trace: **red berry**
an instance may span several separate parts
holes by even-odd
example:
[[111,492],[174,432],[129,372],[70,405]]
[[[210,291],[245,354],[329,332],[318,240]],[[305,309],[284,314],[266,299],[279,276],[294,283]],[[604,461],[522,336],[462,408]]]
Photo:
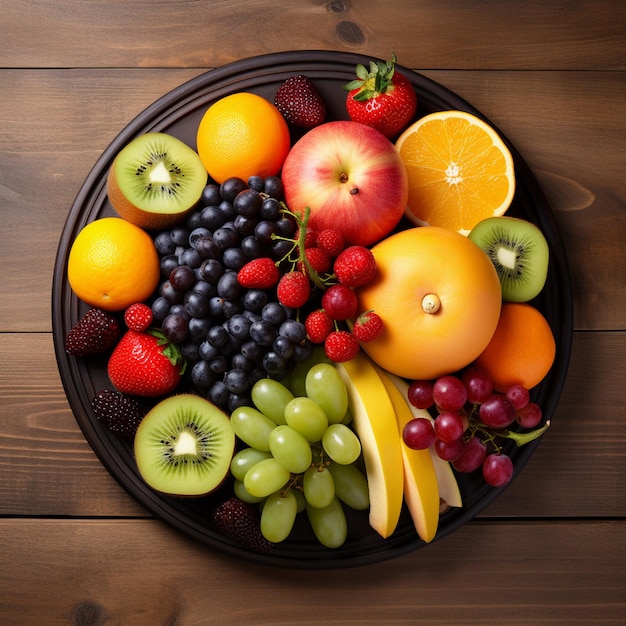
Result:
[[[331,259],[327,252],[316,246],[305,248],[306,260],[312,268],[317,274],[324,274],[330,270],[332,263]],[[306,271],[308,269],[305,264],[299,261],[296,268]]]
[[277,297],[279,302],[285,306],[291,308],[298,308],[306,304],[309,298],[311,289],[309,280],[302,272],[292,271],[283,275],[278,282],[277,291]]
[[335,229],[328,228],[323,230],[318,234],[317,241],[317,246],[325,251],[332,257],[336,257],[345,247],[345,241],[343,235]]
[[365,343],[372,341],[380,336],[383,330],[383,322],[380,316],[373,311],[368,311],[363,313],[357,318],[352,331],[358,340]]
[[260,522],[258,508],[251,504],[243,502],[234,496],[217,506],[212,515],[213,521],[218,531],[240,544],[257,552],[266,552],[273,546],[262,534],[260,530]]
[[324,345],[326,355],[334,362],[345,362],[350,360],[358,354],[360,347],[357,339],[352,333],[342,330],[338,330],[330,333],[325,340]]
[[312,343],[317,344],[323,343],[334,327],[334,323],[332,319],[322,308],[311,312],[306,318],[304,323],[308,338]]
[[310,129],[323,123],[326,117],[326,105],[320,92],[311,80],[303,75],[297,75],[288,78],[280,85],[275,95],[274,104],[289,123],[306,129]]
[[142,332],[148,329],[152,325],[153,319],[152,309],[147,305],[143,303],[136,303],[129,306],[124,313],[124,320],[128,328],[138,332]]
[[350,287],[356,287],[364,285],[371,281],[374,277],[376,273],[376,262],[373,254],[368,248],[358,245],[354,245],[347,248],[340,253],[335,260],[334,265],[334,271],[340,283]]
[[273,259],[266,257],[261,257],[252,260],[247,263],[238,271],[237,278],[240,285],[246,288],[263,289],[267,289],[276,285],[280,277],[280,272]]
[[324,293],[322,297],[322,306],[331,318],[335,320],[345,320],[353,317],[356,313],[358,304],[356,295],[352,289],[341,284],[335,284],[328,288]]
[[[317,242],[317,233],[313,230],[307,227],[304,237],[304,245],[305,249],[310,248],[316,246]],[[299,239],[300,235],[300,229],[298,229],[295,234],[295,240]]]

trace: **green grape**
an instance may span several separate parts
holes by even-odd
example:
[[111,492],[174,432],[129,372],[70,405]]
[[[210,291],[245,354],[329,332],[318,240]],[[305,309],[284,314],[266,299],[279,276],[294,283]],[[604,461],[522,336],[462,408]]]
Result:
[[321,508],[328,506],[335,496],[335,487],[333,478],[328,469],[324,466],[320,467],[314,466],[308,469],[303,475],[302,482],[303,493],[307,503],[314,507]]
[[306,397],[296,397],[288,403],[285,409],[285,416],[287,424],[304,436],[308,441],[312,443],[320,441],[323,434],[328,426],[328,419],[323,409],[314,401]]
[[310,467],[312,460],[312,451],[309,443],[305,437],[288,425],[279,425],[271,433],[269,439],[269,446],[273,457],[291,473],[298,474],[305,472]]
[[264,378],[257,381],[253,386],[251,390],[251,398],[257,409],[268,417],[277,424],[285,424],[284,411],[286,404],[295,397],[288,388],[283,384],[275,380],[268,378]]
[[355,433],[348,427],[343,424],[338,423],[329,425],[322,438],[322,445],[327,455],[334,461],[339,464],[347,465],[356,461],[361,453],[361,444],[359,439]]
[[238,437],[249,446],[258,450],[265,451],[269,451],[269,436],[271,432],[277,425],[266,416],[255,408],[247,406],[239,406],[232,412],[230,420],[233,430]]
[[319,363],[331,363],[330,359],[326,355],[323,347],[316,345],[310,358],[303,362],[296,363],[292,369],[290,376],[289,387],[295,397],[301,397],[307,395],[305,383],[306,377],[310,369]]
[[364,510],[368,509],[370,504],[367,478],[359,469],[356,465],[341,465],[334,463],[330,463],[329,469],[334,481],[336,495],[340,500],[353,509],[358,510]]
[[233,484],[233,491],[236,496],[241,500],[253,504],[263,502],[265,498],[263,497],[252,496],[246,489],[244,484],[242,480],[235,480]]
[[330,548],[335,548],[339,547],[344,543],[347,536],[347,524],[345,513],[339,500],[335,497],[328,506],[321,508],[317,508],[307,504],[306,508],[307,514],[310,524],[317,539],[323,546]]
[[252,466],[245,476],[243,481],[245,489],[253,496],[261,498],[266,497],[284,487],[290,478],[290,474],[275,458],[269,458],[261,461]]
[[305,510],[306,505],[306,501],[303,494],[301,490],[297,489],[290,489],[296,499],[297,503],[297,508],[298,514]]
[[349,407],[344,417],[341,421],[340,423],[345,424],[343,425],[348,425],[352,423],[353,419],[352,413],[351,412]]
[[311,367],[306,376],[305,383],[306,395],[320,405],[327,415],[328,422],[332,424],[341,422],[345,416],[348,406],[348,395],[346,386],[334,366],[328,363],[320,363]]
[[298,511],[298,504],[295,496],[291,490],[287,490],[289,491],[273,493],[266,499],[261,512],[260,527],[262,533],[267,540],[276,543],[284,541],[289,535],[293,527]]
[[259,461],[272,456],[271,452],[248,447],[249,448],[243,448],[234,455],[231,461],[230,471],[234,478],[238,480],[242,480],[249,469]]

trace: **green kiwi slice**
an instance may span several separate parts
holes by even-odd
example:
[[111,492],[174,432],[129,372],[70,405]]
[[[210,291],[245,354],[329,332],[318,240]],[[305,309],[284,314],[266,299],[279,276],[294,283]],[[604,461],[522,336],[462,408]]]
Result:
[[235,446],[235,436],[227,415],[206,399],[190,394],[178,394],[162,400],[149,411],[140,423],[135,436],[134,445],[135,458],[141,476],[149,486],[160,492],[181,496],[200,496],[215,490],[223,481],[228,473]]
[[110,203],[120,216],[145,229],[162,229],[167,228],[182,220],[187,213],[197,205],[207,181],[207,173],[198,154],[189,146],[174,136],[165,133],[149,132],[132,139],[116,156],[108,173],[107,188]]
[[488,218],[478,223],[467,236],[486,253],[494,265],[501,283],[503,300],[511,302],[527,302],[539,294],[546,282],[549,258],[549,250],[547,242],[541,230],[532,223],[522,219],[506,216]]

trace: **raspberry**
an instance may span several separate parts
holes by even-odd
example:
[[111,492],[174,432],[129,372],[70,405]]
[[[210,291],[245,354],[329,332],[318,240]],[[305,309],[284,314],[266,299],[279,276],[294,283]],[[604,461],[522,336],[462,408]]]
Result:
[[[304,247],[309,248],[316,246],[317,240],[317,233],[308,227],[305,232]],[[300,236],[300,230],[299,228],[295,234],[295,239],[298,240]]]
[[258,508],[251,504],[244,502],[233,496],[217,506],[212,516],[217,530],[234,541],[256,552],[266,552],[273,546],[262,534],[260,530],[260,522]]
[[65,350],[68,355],[77,356],[85,356],[97,354],[104,352],[113,346],[120,335],[120,330],[117,320],[110,314],[98,308],[91,308],[85,314],[70,330],[65,339]]
[[118,391],[104,388],[92,400],[92,408],[96,417],[113,432],[119,435],[130,438],[134,437],[136,430],[147,411],[147,407],[134,398],[126,396]]
[[383,322],[379,315],[373,311],[368,311],[361,314],[357,319],[352,330],[353,333],[358,340],[365,343],[373,340],[379,337],[383,330]]
[[335,260],[334,265],[334,271],[339,282],[349,287],[356,287],[364,285],[371,281],[374,277],[376,273],[376,261],[371,251],[364,246],[354,245],[347,248],[340,253]]
[[238,271],[237,278],[240,285],[246,288],[267,289],[276,285],[280,277],[280,272],[273,259],[266,257],[262,257],[251,260],[247,263]]
[[309,339],[312,343],[317,344],[323,343],[334,327],[334,323],[331,317],[322,309],[314,310],[306,317],[304,325]]
[[124,320],[128,328],[137,332],[144,332],[150,327],[153,321],[153,315],[151,307],[143,303],[136,303],[129,306],[124,313]]
[[325,229],[318,234],[317,241],[317,246],[326,252],[332,257],[336,257],[344,249],[345,243],[344,237],[338,230],[328,228],[330,229]]
[[304,305],[309,299],[311,287],[308,278],[302,272],[292,271],[283,275],[278,282],[277,291],[277,297],[279,302],[285,306],[291,308],[298,308]]
[[[310,265],[317,274],[323,274],[329,271],[332,264],[331,257],[325,251],[318,247],[314,246],[313,247],[305,248],[306,259]],[[301,261],[297,263],[297,268],[306,270],[306,266]]]
[[334,362],[343,362],[348,361],[355,357],[359,351],[360,347],[357,338],[351,333],[344,330],[338,330],[330,333],[325,340],[324,345],[326,355]]

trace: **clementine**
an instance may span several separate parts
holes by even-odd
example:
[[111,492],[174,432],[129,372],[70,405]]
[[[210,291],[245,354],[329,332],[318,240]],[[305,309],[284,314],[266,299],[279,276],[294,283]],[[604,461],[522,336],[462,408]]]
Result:
[[467,235],[480,220],[504,214],[510,205],[514,195],[515,187],[514,165],[511,153],[501,138],[491,126],[475,116],[462,111],[441,111],[424,116],[405,130],[396,142],[396,147],[406,167],[409,181],[409,197],[406,215],[415,225],[441,226]]
[[487,346],[498,323],[501,306],[501,286],[493,264],[479,247],[461,234],[439,227],[416,227],[396,233],[375,245],[372,250],[377,266],[377,276],[368,284],[357,290],[360,311],[373,310],[382,318],[384,330],[378,338],[362,345],[365,352],[383,369],[408,379],[431,379],[460,369],[474,360]]
[[477,360],[477,364],[484,368],[492,377],[495,389],[504,392],[512,384],[520,384],[529,389],[537,385],[548,374],[556,355],[556,344],[551,328],[542,313],[528,303],[503,303],[500,318],[492,339]]
[[252,175],[265,177],[276,175],[280,170],[290,148],[290,134],[286,121],[273,103],[258,95],[246,92],[240,92],[223,97],[208,108],[201,119],[197,132],[197,151],[208,173],[217,183],[222,183],[226,178],[236,176],[246,180]]
[[79,299],[88,304],[110,311],[120,311],[132,304],[147,299],[157,286],[160,276],[160,262],[151,237],[139,227],[121,218],[109,217],[99,219],[87,225],[79,232],[70,249],[68,260],[68,282]]

